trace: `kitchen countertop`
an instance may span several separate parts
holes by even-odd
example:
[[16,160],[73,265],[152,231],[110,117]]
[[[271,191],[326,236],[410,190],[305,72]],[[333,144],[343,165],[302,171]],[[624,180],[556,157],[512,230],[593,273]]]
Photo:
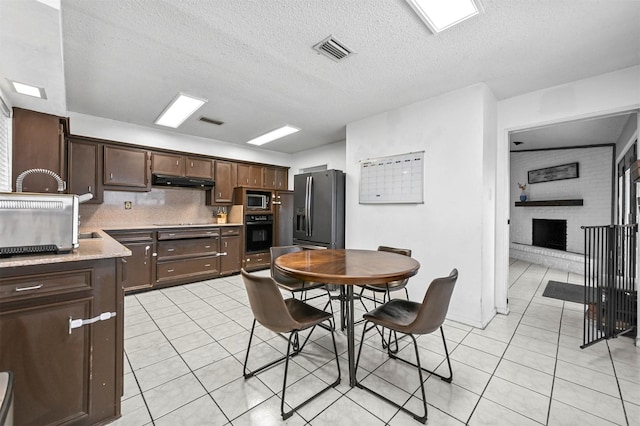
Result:
[[4,258],[0,258],[0,268],[6,268],[35,265],[68,262],[88,260],[131,256],[131,251],[107,234],[107,231],[126,230],[180,228],[207,227],[227,227],[242,226],[242,223],[228,223],[224,224],[212,223],[185,223],[183,224],[153,224],[139,225],[126,224],[120,225],[109,225],[102,229],[90,228],[80,228],[80,234],[84,234],[93,233],[98,234],[99,238],[83,238],[79,239],[79,247],[68,253],[57,254],[53,253],[32,254],[24,255],[17,255]]
[[32,254],[24,255],[17,255],[0,259],[0,268],[5,268],[25,266],[69,262],[88,260],[131,256],[131,251],[111,237],[105,232],[101,230],[91,230],[98,234],[99,238],[93,238],[79,239],[79,247],[68,253],[57,254],[53,253]]

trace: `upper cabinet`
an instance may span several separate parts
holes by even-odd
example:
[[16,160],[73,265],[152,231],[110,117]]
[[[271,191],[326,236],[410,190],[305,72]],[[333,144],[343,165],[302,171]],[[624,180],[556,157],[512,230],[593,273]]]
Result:
[[237,166],[237,186],[263,187],[263,175],[264,167],[262,166],[246,164],[239,163]]
[[286,168],[276,167],[264,167],[264,187],[269,189],[273,189],[284,190],[288,189],[288,172]]
[[149,152],[143,149],[105,145],[104,148],[104,161],[103,184],[105,189],[115,190],[138,191],[150,191],[150,170],[148,164]]
[[227,161],[215,160],[215,187],[207,193],[207,204],[231,204],[233,201],[233,190],[236,185],[236,179],[237,167],[236,163]]
[[213,160],[198,157],[186,156],[175,154],[153,152],[151,155],[151,167],[152,173],[175,176],[184,176],[198,178],[213,179]]
[[[64,133],[68,130],[68,120],[65,118],[24,109],[14,108],[13,119],[12,175],[12,183],[15,191],[15,183],[18,176],[26,170],[39,168],[49,170],[66,180],[65,165]],[[58,193],[58,183],[53,177],[42,173],[35,173],[25,176],[23,181],[22,192]]]
[[102,172],[102,144],[83,140],[81,138],[69,137],[67,146],[68,158],[68,193],[80,195],[87,193],[91,193],[94,197],[87,203],[103,203]]

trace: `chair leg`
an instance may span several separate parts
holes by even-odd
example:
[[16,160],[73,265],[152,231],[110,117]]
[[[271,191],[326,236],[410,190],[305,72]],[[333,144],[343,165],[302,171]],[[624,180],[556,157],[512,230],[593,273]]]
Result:
[[[452,382],[453,375],[450,360],[448,349],[446,343],[442,326],[441,325],[440,329],[446,355],[446,358],[449,370],[449,376],[445,377],[435,372],[421,367],[421,370],[429,373],[438,377],[442,380],[448,383]],[[417,365],[409,361],[399,357],[391,352],[388,352],[390,358],[396,359],[405,363],[413,366],[418,367]]]
[[[296,331],[292,332],[289,337],[289,344],[287,350],[285,365],[285,369],[283,381],[283,386],[281,402],[281,415],[283,420],[290,418],[294,412],[316,398],[326,391],[339,385],[341,380],[341,374],[335,338],[333,321],[329,319],[330,324],[329,324],[328,328],[331,332],[337,368],[338,370],[338,377],[333,383],[327,386],[312,396],[287,412],[284,411],[285,397],[288,368],[289,358],[295,355],[295,353],[290,355],[290,350],[292,346],[292,335],[299,333]],[[309,333],[310,335],[313,330]]]
[[[424,370],[420,365],[420,359],[418,349],[417,341],[414,336],[409,334],[413,341],[416,354],[417,364],[418,373],[420,384],[424,411],[424,415],[420,416],[393,401],[370,388],[357,381],[357,376],[356,379],[356,386],[361,389],[365,390],[378,397],[399,409],[413,416],[413,418],[424,424],[426,423],[428,411],[427,410],[426,395],[424,387],[424,380],[422,372]],[[355,371],[357,372],[365,334],[367,330],[367,325],[368,321],[366,321],[363,331],[355,366]]]
[[[252,338],[255,330],[256,320],[254,319],[250,335],[249,342],[247,349],[243,366],[243,374],[244,380],[254,376],[258,373],[271,367],[281,362],[289,357],[295,356],[300,352],[294,352],[289,355],[283,356],[268,363],[254,370],[250,371],[247,368],[248,361]],[[292,338],[289,336],[289,340]]]

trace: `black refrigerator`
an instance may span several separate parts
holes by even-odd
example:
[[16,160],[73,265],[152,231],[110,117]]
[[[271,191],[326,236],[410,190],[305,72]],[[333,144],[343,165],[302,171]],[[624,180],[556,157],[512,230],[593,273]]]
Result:
[[345,174],[340,170],[331,170],[294,175],[294,206],[293,243],[311,248],[344,248],[345,240]]

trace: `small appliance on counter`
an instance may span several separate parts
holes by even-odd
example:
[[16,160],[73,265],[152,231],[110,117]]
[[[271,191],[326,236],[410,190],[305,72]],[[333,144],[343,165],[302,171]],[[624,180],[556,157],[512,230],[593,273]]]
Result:
[[92,194],[85,194],[81,196],[71,194],[15,193],[0,193],[0,247],[0,255],[9,255],[48,252],[65,253],[78,247],[78,229],[79,225],[78,204],[92,198]]

